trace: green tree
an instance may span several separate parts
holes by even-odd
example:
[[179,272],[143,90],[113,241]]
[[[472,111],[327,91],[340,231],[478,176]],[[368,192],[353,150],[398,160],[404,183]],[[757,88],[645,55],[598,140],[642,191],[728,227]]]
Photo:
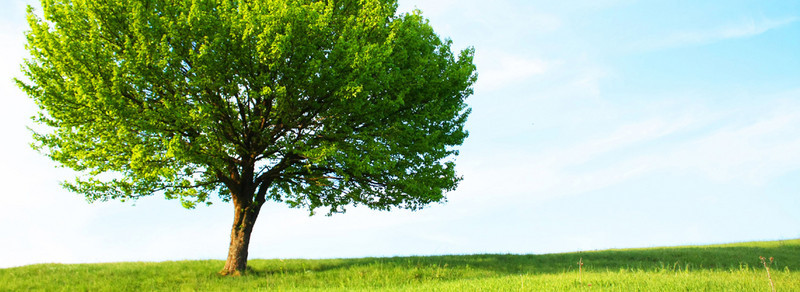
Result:
[[148,0],[42,0],[43,20],[28,9],[27,47],[31,55],[22,68],[28,80],[16,82],[41,108],[34,120],[51,130],[34,133],[34,146],[60,164],[78,171],[75,180],[62,183],[67,189],[85,195],[89,201],[129,200],[160,193],[168,199],[179,199],[187,209],[199,203],[210,204],[209,197],[216,194],[225,202],[232,202],[235,211],[228,257],[221,274],[238,274],[246,269],[249,238],[260,209],[268,201],[282,202],[296,208],[325,209],[330,214],[344,211],[346,206],[361,205],[376,209],[404,208],[414,210],[433,202],[445,201],[444,193],[454,189],[460,179],[454,171],[455,146],[462,144],[467,135],[463,127],[469,111],[464,102],[476,78],[472,48],[453,54],[450,39],[441,40],[418,11],[397,15],[397,0]]

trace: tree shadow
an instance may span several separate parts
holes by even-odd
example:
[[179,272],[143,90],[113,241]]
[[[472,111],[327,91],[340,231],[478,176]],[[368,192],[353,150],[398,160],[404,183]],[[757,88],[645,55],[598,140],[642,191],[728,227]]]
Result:
[[795,270],[800,269],[800,240],[785,240],[758,246],[743,244],[739,245],[630,249],[535,255],[497,254],[424,256],[313,260],[255,260],[252,265],[253,269],[248,274],[263,276],[282,274],[295,275],[303,273],[333,272],[357,269],[365,270],[372,269],[424,270],[448,269],[477,270],[487,275],[540,274],[553,274],[576,270],[580,259],[584,264],[583,269],[588,271],[619,270],[623,269],[636,270],[724,270],[738,270],[744,268],[761,268],[760,256],[775,258],[774,268]]

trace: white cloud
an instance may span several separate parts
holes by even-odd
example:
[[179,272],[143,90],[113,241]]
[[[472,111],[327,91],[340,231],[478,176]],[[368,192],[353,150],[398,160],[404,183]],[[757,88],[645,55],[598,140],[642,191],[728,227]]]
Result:
[[[736,111],[710,109],[691,113],[679,119],[671,118],[658,118],[645,122],[622,126],[606,138],[587,141],[579,146],[563,151],[572,155],[572,160],[557,161],[564,168],[569,165],[577,165],[607,155],[613,155],[610,163],[594,171],[579,174],[587,176],[580,182],[592,182],[594,177],[601,177],[592,183],[597,186],[608,185],[609,181],[617,183],[642,174],[663,170],[676,173],[700,175],[718,182],[759,185],[793,170],[800,169],[800,117],[800,102],[780,100],[771,103],[765,108],[749,108]],[[658,142],[659,147],[639,147],[642,143],[649,141]],[[713,124],[723,120],[726,126],[714,129]],[[800,96],[800,90],[790,94],[796,99]],[[699,132],[703,135],[691,135]]]
[[[572,143],[571,146],[556,148],[537,153],[522,150],[517,152],[497,152],[493,156],[487,157],[472,165],[463,165],[466,179],[461,188],[475,194],[471,199],[484,204],[493,201],[506,202],[509,200],[497,198],[525,197],[529,200],[540,200],[554,197],[577,194],[617,184],[650,170],[648,165],[631,165],[618,162],[626,159],[624,151],[646,142],[652,141],[686,129],[693,122],[688,118],[672,124],[664,119],[657,118],[624,125],[609,132],[603,133]],[[610,153],[617,157],[615,162],[593,169],[586,169],[587,164]]]
[[[562,26],[562,19],[554,14],[542,12],[541,5],[524,1],[458,1],[448,0],[426,1],[410,1],[401,1],[397,11],[404,12],[419,8],[431,21],[456,17],[465,19],[470,28],[479,30],[483,33],[503,34],[525,32],[553,32]],[[445,22],[440,24],[447,25]]]
[[640,144],[655,140],[677,132],[685,130],[697,122],[694,117],[683,116],[685,117],[669,118],[659,117],[622,125],[608,133],[603,133],[566,149],[559,149],[554,152],[548,154],[549,159],[545,160],[556,166],[564,167],[578,165],[586,163],[595,158],[604,154],[615,151],[623,151],[629,148],[635,147]]
[[493,52],[478,52],[476,58],[476,65],[479,66],[479,78],[475,88],[489,91],[499,89],[509,85],[513,85],[528,80],[533,76],[545,73],[549,68],[550,64],[542,59],[538,59],[525,56],[515,55],[504,52]]
[[741,181],[752,184],[762,184],[769,180],[786,172],[800,168],[800,113],[800,106],[793,104],[783,108],[776,109],[764,115],[754,122],[735,127],[724,128],[707,136],[682,144],[660,162],[667,166],[686,171],[699,173],[717,181]]
[[730,25],[710,29],[679,32],[656,38],[643,40],[632,45],[633,51],[644,51],[657,50],[688,46],[707,44],[729,39],[752,37],[793,23],[799,20],[795,17],[790,18],[758,20],[750,19]]
[[800,91],[781,93],[782,98],[762,96],[765,101],[756,106],[729,108],[682,108],[678,106],[659,105],[647,110],[638,107],[619,112],[624,120],[626,114],[648,112],[649,116],[643,119],[610,122],[608,127],[599,126],[596,133],[572,139],[565,143],[551,143],[551,148],[534,151],[524,148],[537,142],[531,141],[524,145],[506,145],[506,151],[481,152],[477,157],[470,157],[458,166],[466,178],[459,190],[459,199],[476,209],[492,206],[502,206],[510,201],[529,204],[552,198],[580,194],[619,184],[653,173],[670,173],[703,177],[707,180],[731,184],[759,185],[800,168],[800,110]]

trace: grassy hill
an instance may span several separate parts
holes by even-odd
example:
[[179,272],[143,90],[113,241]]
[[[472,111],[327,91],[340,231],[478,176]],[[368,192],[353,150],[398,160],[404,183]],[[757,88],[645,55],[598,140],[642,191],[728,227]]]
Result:
[[[340,291],[378,290],[423,291],[612,291],[771,291],[767,273],[758,256],[775,257],[769,271],[777,291],[800,291],[800,239],[794,240],[740,243],[721,245],[634,249],[623,249],[573,253],[537,255],[504,255],[500,254],[412,257],[308,260],[253,260],[249,262],[252,269],[246,276],[231,278],[216,275],[225,262],[215,260],[148,263],[72,264],[44,264],[4,269],[0,269],[0,291],[40,290],[55,291],[63,290],[98,291],[191,291],[195,290],[210,291],[230,290],[297,291],[321,290]],[[579,274],[579,259],[584,263]]]

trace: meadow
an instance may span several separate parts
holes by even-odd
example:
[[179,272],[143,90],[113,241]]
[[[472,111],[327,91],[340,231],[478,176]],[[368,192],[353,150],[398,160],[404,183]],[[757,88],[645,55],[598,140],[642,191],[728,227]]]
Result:
[[[720,245],[625,249],[538,255],[495,254],[343,259],[250,260],[251,271],[241,277],[222,277],[217,274],[225,262],[219,260],[85,264],[42,264],[0,269],[0,291],[43,290],[48,291],[285,291],[587,291],[772,291],[770,279],[776,291],[800,291],[800,239],[792,240],[740,243]],[[770,278],[760,257],[764,256],[770,273]]]

